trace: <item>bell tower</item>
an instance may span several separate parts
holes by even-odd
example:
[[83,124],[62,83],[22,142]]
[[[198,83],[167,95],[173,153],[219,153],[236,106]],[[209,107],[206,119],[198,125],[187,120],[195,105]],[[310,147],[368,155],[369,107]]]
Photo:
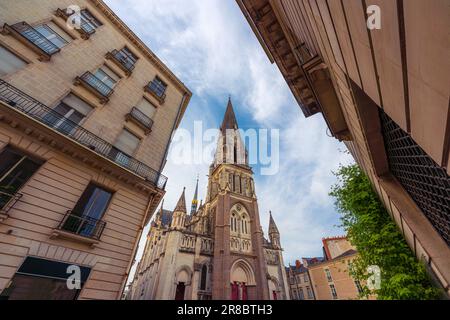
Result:
[[241,137],[231,99],[229,99],[221,127],[214,161],[210,168],[207,195],[208,208],[214,218],[214,247],[212,293],[213,300],[252,300],[257,299],[264,300],[269,298],[266,272],[267,268],[264,258],[263,243],[263,237],[253,179],[253,172],[248,163],[248,155]]

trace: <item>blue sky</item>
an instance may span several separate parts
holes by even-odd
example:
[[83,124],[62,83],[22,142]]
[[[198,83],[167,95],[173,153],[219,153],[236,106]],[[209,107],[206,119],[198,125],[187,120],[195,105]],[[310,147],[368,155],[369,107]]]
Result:
[[[323,237],[344,234],[339,227],[339,217],[334,208],[333,199],[328,196],[329,189],[335,181],[332,171],[337,169],[340,163],[347,164],[353,161],[344,151],[346,147],[326,135],[326,125],[321,114],[305,119],[276,65],[270,63],[234,0],[132,0],[128,1],[106,0],[106,2],[125,22],[192,91],[194,95],[180,127],[192,130],[194,121],[202,121],[205,128],[218,128],[222,120],[229,94],[231,95],[239,125],[243,128],[267,128],[280,130],[280,172],[273,176],[254,176],[263,230],[267,233],[270,209],[281,233],[285,264],[293,263],[297,258],[322,255],[321,241]],[[198,165],[178,165],[172,162],[170,158],[164,173],[169,177],[165,202],[166,209],[173,209],[185,185],[188,199],[189,204],[194,191],[196,175],[200,175],[199,197],[204,198],[206,193],[206,182],[209,163]],[[143,238],[140,245],[141,253],[145,243]]]

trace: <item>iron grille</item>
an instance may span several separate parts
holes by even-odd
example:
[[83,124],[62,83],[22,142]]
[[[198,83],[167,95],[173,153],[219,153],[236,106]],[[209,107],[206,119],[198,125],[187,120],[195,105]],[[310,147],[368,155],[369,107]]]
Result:
[[404,131],[385,113],[381,110],[380,114],[385,145],[390,167],[392,173],[409,194],[431,223],[447,243],[450,246],[450,178],[445,169],[436,164],[414,140]]
[[88,85],[99,93],[104,97],[110,97],[114,90],[90,72],[86,71],[80,78]]
[[[158,188],[165,189],[167,179],[164,175],[118,149],[98,136],[66,118],[23,92],[17,88],[0,79],[0,101],[4,102],[10,107],[23,113],[48,126],[56,130],[100,155],[136,174],[148,181],[152,183]],[[55,129],[55,123],[63,122],[64,124]]]
[[101,236],[106,225],[104,221],[87,216],[83,216],[72,212],[73,211],[68,211],[66,215],[60,224],[58,228],[61,230],[85,237],[94,239],[99,240]]
[[145,127],[150,130],[152,128],[153,124],[153,120],[136,107],[133,107],[129,115],[144,126]]

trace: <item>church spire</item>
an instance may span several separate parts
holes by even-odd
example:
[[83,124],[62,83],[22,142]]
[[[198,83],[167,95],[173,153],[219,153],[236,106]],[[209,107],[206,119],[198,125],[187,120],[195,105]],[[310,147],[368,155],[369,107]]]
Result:
[[236,118],[231,100],[231,97],[229,97],[228,103],[224,118],[222,124],[221,129],[222,133],[226,133],[227,128],[228,129],[238,129],[237,121]]
[[273,218],[272,213],[270,210],[269,230],[269,234],[275,234],[273,233],[279,234],[279,231]]
[[197,179],[195,191],[194,196],[192,201],[191,210],[191,215],[193,215],[197,212],[198,202],[198,191],[199,177],[197,177]]
[[185,195],[185,191],[186,187],[185,189],[184,187],[182,195],[180,197],[176,206],[174,210],[174,212],[181,212],[186,213],[186,206]]

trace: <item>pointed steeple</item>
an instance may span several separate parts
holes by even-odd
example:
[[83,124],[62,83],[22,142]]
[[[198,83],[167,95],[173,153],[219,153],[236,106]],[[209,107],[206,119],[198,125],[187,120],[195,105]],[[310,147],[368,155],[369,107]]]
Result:
[[191,210],[191,215],[193,215],[197,212],[198,202],[198,191],[199,177],[197,177],[196,187],[195,190],[194,197],[192,201]]
[[225,133],[227,129],[237,129],[238,127],[237,121],[236,118],[231,100],[231,97],[229,97],[227,108],[224,117],[222,124],[220,130],[221,128],[222,133]]
[[275,234],[273,233],[279,234],[279,231],[273,218],[272,213],[270,210],[270,214],[269,229],[269,234]]
[[185,195],[185,191],[186,187],[185,189],[184,187],[182,195],[180,197],[176,206],[174,210],[174,212],[181,212],[186,213],[186,206]]

